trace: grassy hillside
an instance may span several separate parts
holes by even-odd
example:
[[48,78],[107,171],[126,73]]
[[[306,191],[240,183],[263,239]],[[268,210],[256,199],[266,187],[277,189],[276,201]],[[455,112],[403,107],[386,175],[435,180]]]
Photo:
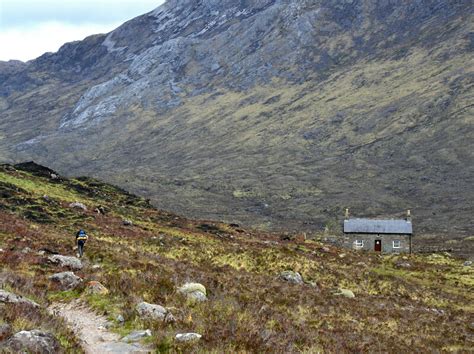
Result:
[[[0,255],[2,288],[32,298],[42,305],[80,298],[95,310],[110,317],[114,324],[112,330],[124,335],[134,329],[151,328],[154,335],[147,340],[160,352],[174,351],[217,352],[252,351],[306,352],[325,351],[339,352],[360,351],[469,351],[473,345],[473,268],[448,254],[402,255],[382,255],[341,250],[314,240],[282,240],[279,235],[246,230],[234,225],[205,221],[194,221],[151,208],[146,200],[134,196],[114,187],[89,178],[66,179],[49,177],[51,172],[32,165],[25,165],[20,170],[4,164],[0,171]],[[98,280],[110,290],[109,295],[87,295],[82,286],[72,291],[60,291],[46,278],[58,269],[44,260],[49,251],[73,256],[74,232],[79,228],[87,229],[91,237],[86,246],[85,268],[75,273],[85,280]],[[78,341],[60,320],[41,310],[27,310],[3,304],[0,308],[0,322],[12,323],[14,330],[40,328],[54,332],[66,351],[79,350]],[[141,320],[134,310],[136,304],[141,301],[160,304],[170,309],[177,320],[170,324]],[[202,283],[207,288],[208,302],[192,303],[177,292],[178,287],[189,281]],[[173,340],[177,332],[196,332],[204,335],[200,341],[190,344],[179,344]],[[299,272],[304,280],[304,284],[293,284],[278,278],[284,270]],[[88,210],[70,208],[70,202],[82,202]],[[350,298],[339,295],[341,289],[351,290],[356,297]],[[114,320],[119,313],[126,319],[123,326]],[[93,211],[101,205],[106,214]],[[133,225],[125,226],[123,220],[130,220]]]

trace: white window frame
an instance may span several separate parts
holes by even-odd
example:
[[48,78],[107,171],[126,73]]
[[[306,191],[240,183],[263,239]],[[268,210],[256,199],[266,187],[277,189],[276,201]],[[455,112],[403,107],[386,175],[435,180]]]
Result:
[[354,247],[357,249],[363,248],[364,246],[364,240],[355,240],[354,243]]
[[[395,249],[400,249],[401,247],[401,240],[393,240],[392,243],[392,247]],[[399,245],[397,246],[396,247],[396,242]]]

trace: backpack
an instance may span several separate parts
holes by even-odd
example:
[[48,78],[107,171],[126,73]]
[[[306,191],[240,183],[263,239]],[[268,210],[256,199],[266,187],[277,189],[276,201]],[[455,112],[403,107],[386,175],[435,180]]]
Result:
[[77,233],[76,238],[78,240],[85,241],[89,238],[88,237],[85,231],[83,230],[81,230]]

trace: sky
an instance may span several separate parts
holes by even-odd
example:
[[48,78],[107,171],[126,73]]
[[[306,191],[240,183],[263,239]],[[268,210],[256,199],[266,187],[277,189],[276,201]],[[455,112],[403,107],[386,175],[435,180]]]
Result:
[[9,60],[13,59],[25,61],[33,59],[47,52],[56,52],[60,46],[67,42],[83,39],[89,35],[100,33],[107,33],[126,21],[150,11],[162,4],[165,0],[0,0],[0,60]]

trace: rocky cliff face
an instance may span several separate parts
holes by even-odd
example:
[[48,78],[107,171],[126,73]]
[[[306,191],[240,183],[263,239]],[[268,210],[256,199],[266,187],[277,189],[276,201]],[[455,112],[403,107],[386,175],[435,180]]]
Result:
[[404,1],[335,0],[330,2],[285,0],[199,1],[173,0],[142,16],[129,21],[109,34],[92,36],[83,41],[65,44],[57,53],[48,54],[25,64],[0,64],[0,157],[6,160],[35,159],[65,173],[95,175],[152,197],[157,205],[193,216],[215,218],[267,227],[316,229],[333,222],[346,205],[362,215],[391,215],[410,206],[414,210],[422,229],[441,230],[454,222],[461,232],[472,227],[468,212],[472,207],[472,153],[466,144],[472,136],[473,12],[472,2],[436,0]]

